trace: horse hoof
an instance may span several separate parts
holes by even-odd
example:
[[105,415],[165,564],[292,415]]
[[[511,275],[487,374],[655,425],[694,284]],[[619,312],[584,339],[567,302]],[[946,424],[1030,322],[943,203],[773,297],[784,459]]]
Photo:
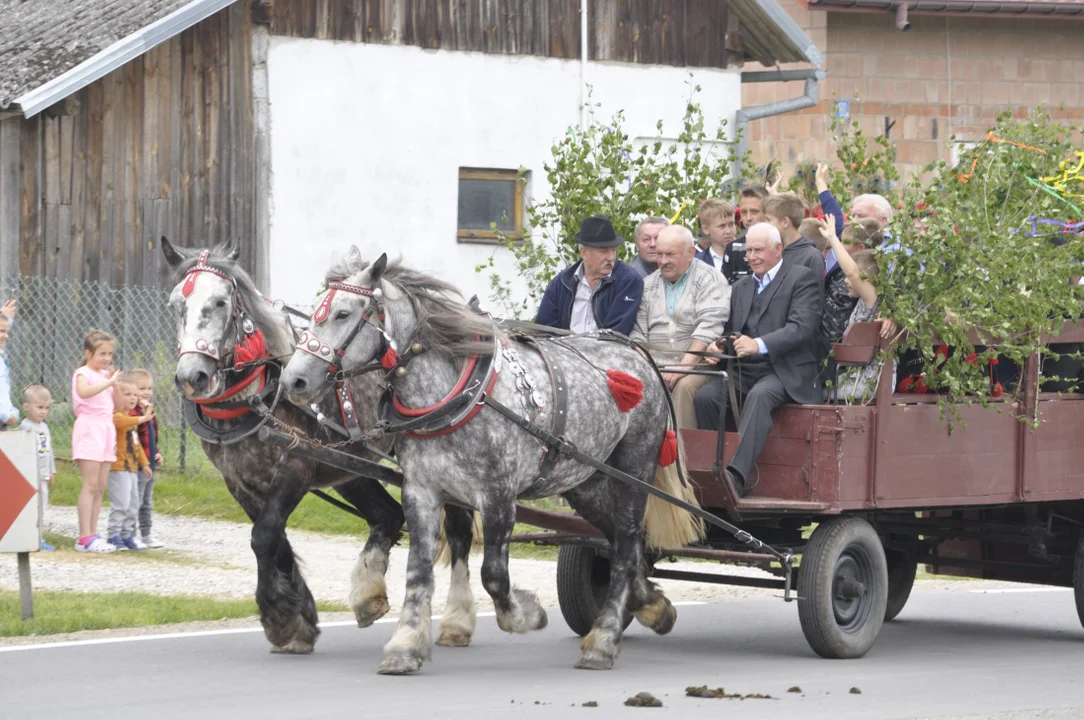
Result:
[[391,610],[386,596],[370,598],[353,607],[356,620],[359,628],[364,628],[368,627],[387,614]]
[[608,670],[612,669],[614,663],[613,659],[601,653],[591,651],[583,653],[580,658],[575,667],[578,669],[595,670]]
[[271,654],[288,654],[301,655],[310,654],[313,652],[314,644],[297,640],[293,640],[285,645],[279,646],[274,644],[271,648]]
[[644,607],[634,615],[643,626],[660,635],[668,634],[674,627],[677,617],[677,611],[667,598],[661,597],[653,603]]
[[656,633],[660,635],[666,635],[673,629],[676,623],[677,615],[677,611],[675,607],[667,601],[667,608],[659,620],[651,629]]
[[438,646],[449,647],[465,647],[469,646],[472,638],[471,634],[460,628],[451,628],[441,628],[439,637],[436,643]]
[[423,661],[418,657],[410,655],[395,655],[384,659],[378,670],[378,674],[385,675],[407,675],[417,673],[420,669]]

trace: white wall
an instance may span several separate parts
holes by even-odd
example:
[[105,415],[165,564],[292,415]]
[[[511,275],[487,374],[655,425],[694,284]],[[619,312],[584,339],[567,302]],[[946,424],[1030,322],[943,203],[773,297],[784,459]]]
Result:
[[[507,250],[456,242],[458,171],[459,167],[528,168],[533,173],[528,192],[535,199],[549,192],[542,163],[550,158],[553,141],[579,122],[580,68],[578,61],[423,50],[416,48],[273,37],[268,61],[272,133],[271,296],[309,305],[329,263],[355,243],[369,260],[385,252],[451,281],[466,294],[488,299],[489,278],[473,269],[495,252],[507,278],[513,277]],[[656,135],[655,123],[662,118],[667,136],[678,133],[689,91],[687,68],[590,63],[587,77],[604,118],[625,109],[625,130],[631,137]],[[736,71],[700,71],[694,73],[707,119],[726,118],[730,123],[740,104],[740,79]]]

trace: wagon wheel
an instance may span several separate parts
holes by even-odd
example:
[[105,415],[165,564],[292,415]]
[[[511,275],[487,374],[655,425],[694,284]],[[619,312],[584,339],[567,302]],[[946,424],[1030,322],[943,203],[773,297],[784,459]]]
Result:
[[913,587],[917,571],[916,551],[912,550],[899,550],[885,548],[885,554],[888,572],[887,599],[885,615],[885,621],[891,621],[902,611],[908,599]]
[[888,570],[883,546],[877,533],[869,523],[858,517],[840,517],[820,524],[814,532],[803,553],[799,572],[799,619],[806,639],[817,654],[827,658],[855,658],[863,656],[875,643],[885,617],[888,592]]
[[1075,602],[1078,616],[1083,626],[1084,624],[1084,535],[1083,533],[1077,545],[1074,566],[1073,579]]
[[[585,636],[590,632],[605,601],[609,588],[610,562],[606,555],[589,546],[568,544],[560,547],[557,565],[557,586],[559,605],[566,623],[578,635]],[[623,621],[624,629],[631,623],[632,615],[625,611]]]

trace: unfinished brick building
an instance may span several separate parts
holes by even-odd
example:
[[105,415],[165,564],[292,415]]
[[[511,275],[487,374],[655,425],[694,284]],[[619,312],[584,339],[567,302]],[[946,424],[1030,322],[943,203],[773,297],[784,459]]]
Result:
[[[828,130],[832,113],[841,112],[860,122],[866,134],[885,134],[897,144],[900,172],[908,172],[940,157],[950,161],[955,153],[948,141],[953,134],[961,141],[977,141],[999,113],[1010,108],[1019,114],[1044,104],[1054,117],[1077,122],[1084,120],[1084,95],[1079,84],[1084,76],[1084,46],[1079,35],[1084,26],[1084,0],[967,0],[779,0],[826,57],[818,104],[803,110],[749,123],[749,147],[760,164],[774,157],[788,164],[827,157],[833,153]],[[743,85],[743,108],[802,95],[804,83],[800,82]]]

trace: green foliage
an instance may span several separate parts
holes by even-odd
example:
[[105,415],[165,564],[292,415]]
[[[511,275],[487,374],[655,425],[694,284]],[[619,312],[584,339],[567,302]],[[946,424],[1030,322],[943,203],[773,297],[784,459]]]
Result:
[[850,207],[853,198],[865,193],[875,193],[886,197],[895,205],[900,174],[895,166],[896,152],[894,144],[882,134],[868,139],[858,121],[846,122],[833,113],[830,131],[832,142],[836,144],[838,165],[833,167],[829,188],[844,210]]
[[[490,273],[491,291],[499,303],[516,315],[534,307],[554,275],[580,257],[574,237],[583,218],[602,213],[612,219],[616,232],[628,241],[619,249],[619,257],[627,260],[635,255],[634,230],[640,219],[654,214],[674,218],[694,231],[700,201],[714,196],[734,199],[745,179],[755,176],[755,168],[747,157],[736,159],[733,141],[727,138],[725,121],[709,124],[695,95],[702,89],[689,82],[690,94],[680,132],[672,145],[661,140],[635,148],[624,128],[624,112],[618,111],[607,124],[597,119],[598,104],[591,104],[590,123],[582,130],[574,127],[552,145],[552,162],[543,165],[550,191],[548,197],[527,206],[525,227],[514,237],[502,237],[503,245],[511,251],[517,273],[527,282],[528,298],[513,298],[508,283],[495,273],[493,259],[475,269]],[[665,136],[661,120],[655,125],[659,139]],[[741,178],[732,179],[732,167],[739,166]]]
[[[1060,174],[1058,164],[1073,157],[1072,129],[1060,126],[1040,111],[1022,121],[1013,120],[1007,112],[999,118],[989,138],[965,153],[955,169],[942,161],[929,165],[905,188],[901,210],[894,217],[889,231],[902,243],[902,249],[889,251],[881,266],[891,268],[887,281],[879,284],[884,310],[908,332],[903,346],[923,349],[931,388],[944,393],[946,403],[987,403],[991,395],[990,378],[982,366],[965,362],[969,354],[977,348],[980,362],[999,355],[1021,365],[1031,353],[1045,351],[1039,333],[1059,331],[1065,318],[1076,319],[1080,314],[1080,290],[1069,278],[1080,274],[1079,263],[1084,257],[1084,245],[1073,235],[1063,244],[1051,242],[1061,236],[1030,237],[1030,216],[1071,222],[1079,219],[1068,199],[1041,186],[1042,178]],[[934,336],[957,349],[953,356],[934,373]]]

